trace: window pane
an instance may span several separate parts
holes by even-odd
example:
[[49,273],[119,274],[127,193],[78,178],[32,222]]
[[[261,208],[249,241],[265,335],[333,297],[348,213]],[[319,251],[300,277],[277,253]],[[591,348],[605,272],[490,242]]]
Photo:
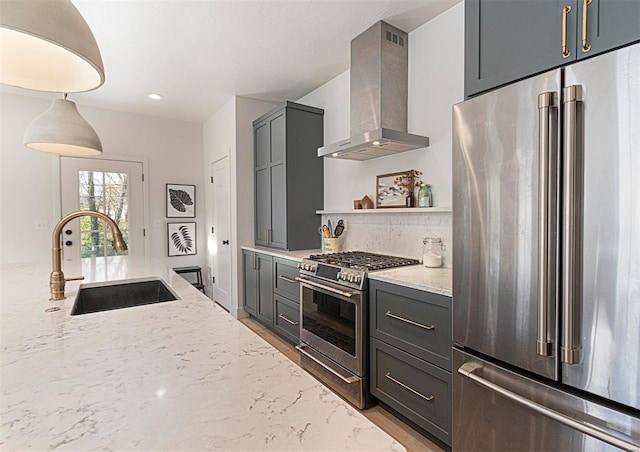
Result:
[[[128,173],[85,171],[79,171],[78,175],[79,187],[79,205],[81,210],[88,210],[101,212],[112,218],[120,227],[125,242],[129,242],[128,193]],[[106,256],[127,254],[127,250],[118,254],[112,246],[112,238],[110,230],[103,221],[94,217],[80,217],[81,239],[81,257]]]

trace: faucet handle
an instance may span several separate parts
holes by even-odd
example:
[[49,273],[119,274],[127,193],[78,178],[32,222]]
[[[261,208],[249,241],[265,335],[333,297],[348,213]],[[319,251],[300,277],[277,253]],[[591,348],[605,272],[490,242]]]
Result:
[[65,281],[70,281],[83,280],[86,278],[83,276],[77,276],[75,277],[65,278]]

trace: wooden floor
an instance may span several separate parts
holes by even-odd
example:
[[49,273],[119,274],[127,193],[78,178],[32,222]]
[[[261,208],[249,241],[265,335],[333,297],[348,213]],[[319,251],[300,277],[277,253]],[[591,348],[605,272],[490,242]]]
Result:
[[[380,405],[377,405],[366,410],[361,410],[362,414],[406,448],[408,452],[427,451],[441,452],[443,449],[392,414]],[[242,323],[277,349],[298,365],[300,365],[300,358],[299,354],[291,344],[252,318],[239,319]]]

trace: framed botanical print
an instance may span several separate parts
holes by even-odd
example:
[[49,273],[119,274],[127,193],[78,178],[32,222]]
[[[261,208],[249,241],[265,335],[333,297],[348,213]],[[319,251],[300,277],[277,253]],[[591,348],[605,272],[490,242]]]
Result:
[[186,222],[184,223],[167,223],[167,230],[168,252],[168,257],[188,255],[196,255],[196,222]]
[[171,184],[166,184],[166,214],[167,218],[195,218],[195,185]]

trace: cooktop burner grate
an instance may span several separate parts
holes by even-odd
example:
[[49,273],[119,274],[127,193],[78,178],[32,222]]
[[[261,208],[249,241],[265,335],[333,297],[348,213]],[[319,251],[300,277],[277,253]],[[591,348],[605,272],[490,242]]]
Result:
[[366,271],[378,270],[418,264],[419,260],[407,258],[383,255],[365,252],[355,251],[349,252],[312,255],[307,259],[314,261],[346,268],[351,268]]

